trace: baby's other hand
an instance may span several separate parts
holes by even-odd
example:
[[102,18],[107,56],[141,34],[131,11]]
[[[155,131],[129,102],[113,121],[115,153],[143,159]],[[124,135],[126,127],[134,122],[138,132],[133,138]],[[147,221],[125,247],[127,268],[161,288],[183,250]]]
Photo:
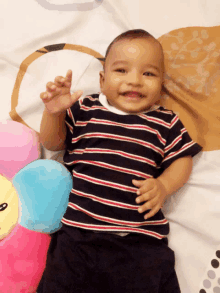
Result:
[[136,201],[138,204],[144,202],[144,204],[143,205],[139,207],[138,212],[141,213],[145,212],[147,210],[151,210],[149,213],[145,214],[144,218],[147,219],[155,215],[160,209],[162,207],[167,195],[166,189],[160,181],[159,179],[151,178],[150,179],[142,180],[132,180],[132,183],[137,187],[138,187],[137,193],[138,197],[137,196]]
[[48,82],[46,86],[46,91],[41,93],[40,96],[45,105],[45,107],[49,114],[56,115],[58,115],[65,111],[73,105],[81,96],[83,92],[82,91],[78,91],[74,93],[71,95],[70,91],[72,80],[72,71],[68,70],[66,77],[58,76],[55,78],[54,82]]

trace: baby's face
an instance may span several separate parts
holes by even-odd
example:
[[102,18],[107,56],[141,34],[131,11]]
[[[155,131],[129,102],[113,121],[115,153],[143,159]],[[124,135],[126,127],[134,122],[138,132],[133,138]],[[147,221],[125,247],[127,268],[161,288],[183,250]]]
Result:
[[139,38],[141,39],[121,40],[113,44],[105,63],[105,70],[100,73],[100,85],[102,93],[106,95],[108,102],[113,106],[118,109],[128,113],[139,113],[147,110],[158,101],[160,97],[163,79],[163,53],[160,44],[155,40],[151,38]]

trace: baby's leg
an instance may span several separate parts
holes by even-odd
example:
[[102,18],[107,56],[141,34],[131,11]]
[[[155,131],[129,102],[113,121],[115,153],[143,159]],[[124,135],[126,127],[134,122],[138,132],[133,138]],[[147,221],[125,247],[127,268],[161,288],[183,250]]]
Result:
[[65,226],[53,236],[48,253],[47,265],[42,279],[38,288],[37,293],[70,293],[74,292],[81,293],[112,293],[121,292],[132,293],[136,292],[141,293],[179,293],[180,291],[174,269],[174,254],[164,241],[155,239],[144,235],[130,234],[124,237],[107,233],[96,233],[91,231],[69,227]]
[[[91,262],[91,266],[93,263],[92,259],[88,260],[86,255],[77,244],[77,229],[70,227],[65,227],[59,231],[53,234],[50,246],[48,251],[46,268],[37,290],[37,293],[70,293],[74,292],[81,293],[98,293],[92,290],[93,286],[91,286],[90,273],[91,270],[88,269],[86,263]],[[75,239],[73,240],[71,236],[67,233],[68,229],[74,233]]]
[[105,290],[96,292],[114,293],[119,292],[134,293],[180,293],[180,290],[174,268],[174,253],[167,245],[166,240],[160,240],[147,236],[135,234],[130,234],[124,237],[108,234],[99,234],[100,239],[96,238],[96,247],[100,246],[99,253],[100,259],[98,263],[97,270],[99,274],[100,285],[105,286]]

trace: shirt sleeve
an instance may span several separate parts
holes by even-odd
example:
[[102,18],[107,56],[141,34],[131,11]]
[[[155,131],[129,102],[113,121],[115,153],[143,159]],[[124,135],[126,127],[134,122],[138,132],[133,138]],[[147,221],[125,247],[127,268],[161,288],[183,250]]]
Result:
[[75,124],[79,115],[80,109],[80,105],[78,101],[72,106],[73,107],[67,109],[66,114],[65,121],[67,133],[65,143],[67,147],[71,144],[72,140],[73,131],[75,126]]
[[173,162],[179,158],[187,156],[194,156],[202,150],[202,147],[198,144],[192,140],[184,126],[176,114],[174,114],[174,116],[171,122],[170,127],[169,133],[164,150],[164,157],[162,161],[160,166],[162,170],[160,171],[162,171],[169,167]]

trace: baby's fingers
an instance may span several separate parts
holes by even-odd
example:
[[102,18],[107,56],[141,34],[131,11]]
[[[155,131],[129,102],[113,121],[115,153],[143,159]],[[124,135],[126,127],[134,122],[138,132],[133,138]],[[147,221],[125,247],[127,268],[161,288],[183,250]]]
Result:
[[47,83],[46,88],[46,92],[42,92],[40,95],[40,98],[44,101],[42,102],[47,102],[51,99],[53,98],[60,93],[60,89],[55,86],[52,82],[48,82],[50,83]]
[[153,198],[155,199],[152,199],[147,201],[142,205],[138,208],[138,212],[141,213],[145,212],[145,211],[153,209],[157,204],[158,204],[157,199]]
[[54,93],[44,92],[40,94],[40,97],[44,103],[46,103],[53,99],[55,95]]
[[47,102],[48,98],[49,100],[47,92],[43,92],[40,94],[40,98],[44,101],[42,102]]
[[147,213],[144,215],[144,218],[145,220],[152,217],[159,211],[161,207],[158,205],[157,205]]
[[61,76],[57,76],[54,81],[56,86],[61,87],[66,87],[70,88],[71,86],[71,81],[72,79],[68,77],[65,78]]
[[49,82],[46,84],[46,88],[47,92],[51,92],[55,90],[56,88],[55,84],[51,82]]
[[46,86],[46,90],[48,94],[48,97],[51,98],[56,94],[57,94],[58,89],[54,83],[50,82],[48,82]]
[[66,76],[66,81],[71,83],[72,81],[72,71],[70,70],[68,70]]

